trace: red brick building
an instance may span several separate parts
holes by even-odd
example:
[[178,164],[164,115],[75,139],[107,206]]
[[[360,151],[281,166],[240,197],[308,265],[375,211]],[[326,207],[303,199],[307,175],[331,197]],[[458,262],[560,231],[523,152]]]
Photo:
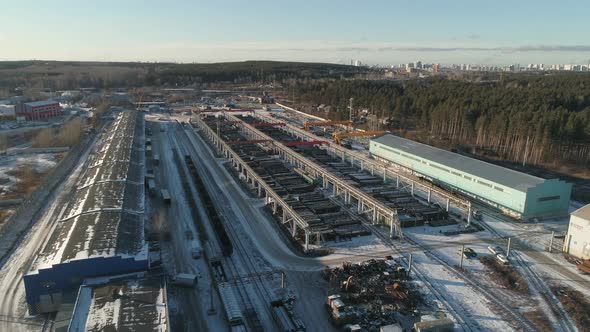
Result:
[[19,104],[15,106],[15,114],[17,119],[22,118],[28,121],[43,120],[61,115],[62,115],[62,110],[58,102],[52,101],[39,101],[35,102],[31,102]]

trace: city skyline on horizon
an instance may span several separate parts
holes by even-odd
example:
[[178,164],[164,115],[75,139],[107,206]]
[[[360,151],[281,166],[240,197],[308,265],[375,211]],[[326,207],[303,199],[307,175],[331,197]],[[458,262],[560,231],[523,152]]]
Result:
[[480,3],[458,0],[443,4],[430,0],[416,2],[375,0],[360,3],[345,1],[337,5],[323,1],[278,4],[269,0],[259,0],[246,3],[237,0],[213,4],[206,1],[175,0],[167,2],[130,0],[123,3],[107,0],[99,4],[78,2],[70,0],[56,0],[46,4],[25,0],[4,5],[0,16],[10,29],[0,33],[0,41],[4,46],[0,60],[122,61],[200,63],[257,60],[320,62],[347,64],[355,58],[369,65],[386,65],[417,61],[446,64],[463,63],[497,65],[540,63],[547,64],[587,64],[590,58],[590,44],[586,38],[590,23],[584,13],[590,11],[590,3],[569,0],[560,2],[557,6],[549,1],[533,1]]

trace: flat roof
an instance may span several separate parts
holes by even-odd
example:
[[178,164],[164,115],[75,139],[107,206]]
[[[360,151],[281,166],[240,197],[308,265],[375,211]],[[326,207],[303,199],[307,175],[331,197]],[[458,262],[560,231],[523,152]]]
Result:
[[544,179],[496,165],[431,146],[390,134],[384,134],[371,139],[373,141],[418,157],[429,160],[448,167],[500,184],[507,187],[522,191],[545,182]]
[[167,301],[164,282],[162,277],[154,276],[149,277],[139,276],[127,276],[113,277],[107,280],[96,279],[97,281],[90,279],[80,289],[68,331],[86,331],[90,332],[109,331],[155,331],[164,332],[169,331],[169,326],[167,310]]
[[578,209],[571,213],[573,215],[580,218],[590,221],[590,204],[588,204]]
[[136,127],[141,125],[141,121],[136,121],[137,115],[135,111],[121,113],[104,135],[103,142],[89,158],[88,167],[78,181],[76,189],[59,217],[58,224],[49,241],[32,266],[31,271],[74,260],[96,257],[126,256],[147,259],[147,248],[143,234],[143,178],[141,155],[134,146]]
[[58,102],[50,100],[44,100],[46,101],[42,101],[28,102],[24,104],[31,106],[32,107],[33,107],[49,105],[58,104]]

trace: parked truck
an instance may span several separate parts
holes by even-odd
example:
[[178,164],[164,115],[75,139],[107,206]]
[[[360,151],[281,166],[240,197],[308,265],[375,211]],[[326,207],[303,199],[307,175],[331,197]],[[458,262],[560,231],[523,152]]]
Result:
[[340,326],[354,322],[357,317],[354,311],[350,310],[343,302],[340,295],[331,295],[327,298],[326,307],[331,316],[331,320],[336,326]]
[[169,205],[171,202],[171,197],[168,190],[166,189],[161,189],[161,195],[163,200],[165,204]]
[[197,259],[201,257],[202,250],[201,246],[199,242],[195,240],[191,240],[190,242],[190,246],[191,254],[192,258]]

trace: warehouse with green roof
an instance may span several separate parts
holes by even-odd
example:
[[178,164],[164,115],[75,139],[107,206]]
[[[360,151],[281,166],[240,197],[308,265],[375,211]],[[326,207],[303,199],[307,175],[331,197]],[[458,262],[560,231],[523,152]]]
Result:
[[399,137],[391,134],[383,134],[372,139],[370,145],[370,152],[373,157],[393,163],[408,169],[417,174],[428,178],[440,185],[453,188],[486,202],[519,215],[523,219],[538,217],[561,216],[567,215],[572,188],[571,184],[558,179],[547,180],[472,158]]

